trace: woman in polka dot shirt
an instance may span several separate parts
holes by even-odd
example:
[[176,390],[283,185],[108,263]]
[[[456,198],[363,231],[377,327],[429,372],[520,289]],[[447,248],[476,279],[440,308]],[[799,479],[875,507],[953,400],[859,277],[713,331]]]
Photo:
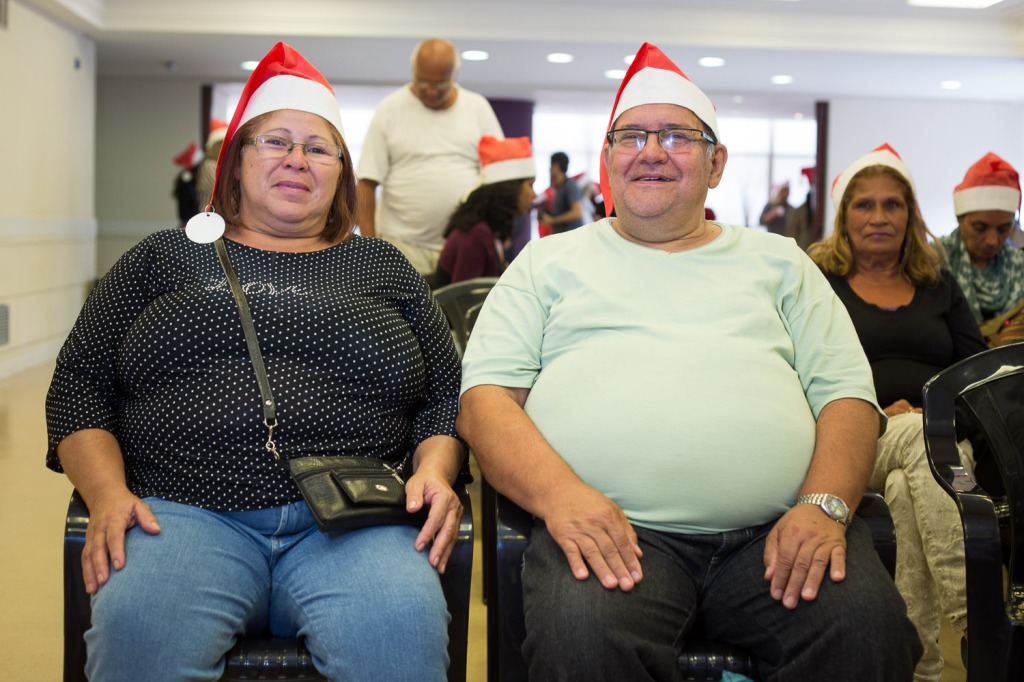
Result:
[[[92,512],[83,557],[86,588],[93,595],[92,628],[86,633],[88,677],[103,680],[218,680],[225,655],[240,634],[269,627],[275,634],[303,636],[318,668],[330,679],[445,680],[448,615],[439,580],[457,537],[461,505],[451,486],[464,468],[465,450],[453,427],[458,407],[459,364],[443,314],[414,268],[387,242],[353,235],[355,181],[334,93],[320,74],[293,49],[279,42],[251,76],[227,134],[218,164],[213,203],[219,212],[195,217],[187,229],[154,233],[124,255],[93,291],[60,354],[47,401],[50,468],[67,473]],[[395,461],[411,456],[414,472],[405,485],[410,511],[430,505],[424,527],[380,526],[338,535],[321,533],[288,473],[267,451],[260,397],[235,304],[212,243],[221,233],[252,312],[279,414],[275,436],[282,458],[346,453]]]

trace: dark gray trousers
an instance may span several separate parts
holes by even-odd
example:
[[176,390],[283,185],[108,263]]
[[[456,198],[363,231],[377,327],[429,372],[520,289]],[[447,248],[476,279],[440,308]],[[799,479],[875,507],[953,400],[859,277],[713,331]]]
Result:
[[868,528],[857,518],[848,530],[847,578],[835,584],[827,575],[815,601],[802,601],[792,612],[770,597],[762,555],[771,525],[711,535],[671,534],[636,528],[642,553],[643,580],[629,593],[605,590],[593,576],[582,582],[574,578],[562,551],[541,522],[535,528],[524,557],[523,586],[527,636],[523,648],[532,682],[581,680],[618,682],[667,681],[680,679],[676,660],[699,611],[710,640],[733,643],[755,654],[765,681],[909,682],[922,651],[914,626],[907,618],[904,603],[874,549]]

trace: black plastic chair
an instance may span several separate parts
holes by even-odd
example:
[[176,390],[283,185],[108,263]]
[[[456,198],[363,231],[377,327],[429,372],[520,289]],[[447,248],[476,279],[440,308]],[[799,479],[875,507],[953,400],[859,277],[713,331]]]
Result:
[[[64,682],[86,682],[84,669],[86,658],[84,635],[91,623],[91,605],[89,595],[85,592],[81,562],[89,511],[76,490],[70,499],[64,537],[64,585],[65,603],[64,626]],[[292,680],[321,681],[325,679],[315,668],[311,656],[301,641],[295,638],[273,638],[268,632],[266,636],[241,638],[228,654],[222,682],[249,680]],[[451,618],[448,629],[450,665],[447,678],[449,682],[465,682],[466,673],[470,591],[472,572],[473,538],[472,508],[468,492],[463,488],[458,492],[464,508],[459,530],[459,537],[441,581]]]
[[[1024,537],[1024,343],[988,350],[951,366],[930,380],[923,389],[924,436],[933,473],[940,484],[955,500],[960,512],[964,531],[968,630],[968,679],[974,682],[993,682],[1021,679],[1024,663],[1024,566],[1017,555]],[[961,432],[974,429],[981,437],[982,452],[994,460],[1005,490],[1005,499],[993,499],[962,466],[957,450],[958,426]],[[1008,526],[1009,543],[1003,541],[1000,525]],[[1003,590],[1003,566],[1008,566],[1008,587]]]
[[[456,349],[461,357],[464,353],[471,332],[488,293],[498,281],[498,277],[480,277],[453,283],[439,288],[433,292],[448,319]],[[480,482],[482,528],[481,526],[483,577],[483,602],[488,605],[492,592],[491,579],[495,557],[494,508],[494,489],[482,476]],[[488,615],[489,628],[494,616],[489,610]],[[493,671],[493,667],[489,662],[488,666],[489,671]],[[493,658],[493,653],[489,653],[489,661]]]
[[495,277],[481,277],[461,281],[438,288],[432,293],[441,306],[449,322],[456,347],[460,357],[464,354],[465,348],[479,309],[490,290],[499,279]]
[[[495,577],[496,599],[489,604],[489,656],[496,656],[495,662],[488,661],[489,670],[497,671],[489,679],[498,682],[526,682],[528,671],[520,649],[526,635],[523,613],[521,574],[523,555],[534,525],[533,516],[503,496],[496,494],[497,559]],[[695,639],[680,653],[679,664],[682,680],[709,681],[720,680],[725,670],[756,680],[760,678],[756,659],[748,652],[736,646],[723,643],[700,641]],[[869,491],[864,495],[856,513],[870,527],[876,549],[891,576],[895,574],[896,543],[894,526],[882,495]],[[496,612],[492,627],[490,612],[496,607]]]

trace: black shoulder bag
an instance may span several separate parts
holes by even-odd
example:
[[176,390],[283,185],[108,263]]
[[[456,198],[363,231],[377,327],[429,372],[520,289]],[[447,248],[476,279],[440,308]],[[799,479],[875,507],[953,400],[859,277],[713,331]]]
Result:
[[260,391],[265,424],[268,429],[268,438],[265,447],[289,472],[323,532],[339,533],[375,525],[401,524],[421,526],[427,517],[427,507],[411,514],[406,511],[405,483],[399,470],[401,466],[393,466],[377,458],[339,455],[301,457],[293,459],[282,459],[277,450],[273,435],[277,424],[276,407],[248,304],[232,265],[223,238],[215,241],[217,254],[238,308],[249,352]]

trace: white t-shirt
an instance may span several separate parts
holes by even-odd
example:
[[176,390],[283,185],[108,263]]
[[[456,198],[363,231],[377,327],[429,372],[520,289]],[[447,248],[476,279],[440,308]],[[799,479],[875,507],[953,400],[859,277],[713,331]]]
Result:
[[636,525],[669,532],[711,533],[759,525],[776,519],[792,507],[814,452],[816,418],[828,401],[855,397],[875,404],[872,374],[847,311],[819,270],[790,239],[725,224],[716,240],[692,250],[671,253],[639,245],[622,238],[606,220],[532,242],[516,258],[488,296],[477,321],[464,358],[462,391],[483,384],[531,389],[524,408],[545,438],[584,482],[612,498]]
[[443,232],[449,218],[463,196],[476,184],[479,171],[478,142],[484,134],[502,138],[503,133],[490,104],[480,95],[460,87],[454,104],[445,110],[433,110],[423,105],[406,85],[386,96],[378,108],[368,130],[357,171],[358,178],[374,181],[381,185],[380,199],[377,203],[375,223],[378,236],[392,236],[423,247],[441,249],[444,243]]

